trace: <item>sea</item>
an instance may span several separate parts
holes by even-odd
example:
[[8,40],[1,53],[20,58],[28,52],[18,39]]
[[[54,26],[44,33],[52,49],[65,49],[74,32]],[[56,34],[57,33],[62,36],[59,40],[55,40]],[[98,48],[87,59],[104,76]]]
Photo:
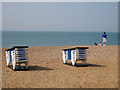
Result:
[[[102,40],[101,35],[104,33],[102,32],[57,32],[53,31],[49,32],[45,31],[2,31],[2,48],[9,48],[15,46],[22,46],[26,45],[32,47],[49,46],[77,46],[82,45],[80,46],[85,45],[94,45],[94,43],[100,44],[98,43],[103,41]],[[118,32],[107,32],[107,45],[118,45]]]

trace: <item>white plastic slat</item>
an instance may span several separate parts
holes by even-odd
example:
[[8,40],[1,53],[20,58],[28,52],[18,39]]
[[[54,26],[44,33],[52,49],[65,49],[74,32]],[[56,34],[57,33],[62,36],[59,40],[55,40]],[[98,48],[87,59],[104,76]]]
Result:
[[24,48],[17,48],[14,50],[27,50]]
[[28,55],[25,54],[16,54],[17,57],[26,56]]
[[28,59],[25,57],[18,57],[15,59]]
[[87,58],[84,56],[79,56],[79,58]]
[[18,61],[23,61],[28,59],[15,59]]
[[15,51],[15,53],[27,53],[27,51]]

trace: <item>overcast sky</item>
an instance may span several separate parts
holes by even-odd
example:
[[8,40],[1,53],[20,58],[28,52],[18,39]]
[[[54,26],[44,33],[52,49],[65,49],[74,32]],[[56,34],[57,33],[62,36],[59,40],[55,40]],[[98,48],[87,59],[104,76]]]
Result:
[[108,31],[106,32],[113,31],[118,31],[118,3],[116,2],[15,2],[3,2],[2,5],[2,30],[13,31],[22,31],[20,30],[29,31],[71,31]]

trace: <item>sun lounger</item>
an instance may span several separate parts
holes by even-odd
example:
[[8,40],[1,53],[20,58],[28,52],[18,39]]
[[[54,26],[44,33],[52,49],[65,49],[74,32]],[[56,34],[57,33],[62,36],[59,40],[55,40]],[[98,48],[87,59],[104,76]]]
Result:
[[71,60],[73,67],[76,63],[76,61],[81,60],[82,60],[83,64],[87,64],[86,63],[87,56],[86,49],[88,49],[88,47],[77,47],[73,48],[63,49],[63,62],[64,64],[67,63],[67,60]]
[[12,63],[12,67],[14,71],[16,68],[16,64],[20,64],[19,65],[22,63],[25,63],[26,70],[28,67],[28,59],[27,50],[28,46],[15,46],[12,48],[8,49],[4,52],[6,52],[6,62],[7,66],[11,65],[9,64]]

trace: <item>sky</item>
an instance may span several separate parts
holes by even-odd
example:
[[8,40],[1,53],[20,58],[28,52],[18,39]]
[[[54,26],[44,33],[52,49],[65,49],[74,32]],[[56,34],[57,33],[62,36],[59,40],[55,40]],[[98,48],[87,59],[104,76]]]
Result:
[[117,32],[118,30],[118,3],[116,2],[3,2],[2,5],[2,30],[5,31],[94,31],[98,32],[102,31],[111,32]]

